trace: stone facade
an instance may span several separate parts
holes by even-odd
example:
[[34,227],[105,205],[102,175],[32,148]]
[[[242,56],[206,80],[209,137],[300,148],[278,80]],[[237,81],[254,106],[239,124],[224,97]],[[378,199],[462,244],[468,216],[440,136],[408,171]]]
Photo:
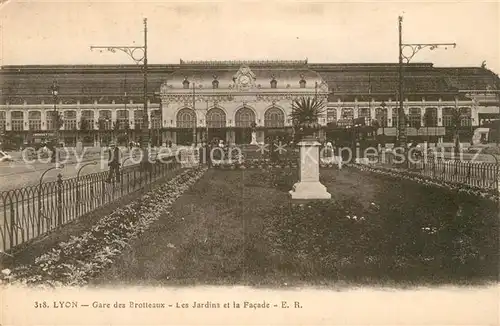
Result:
[[[289,118],[292,100],[300,96],[315,97],[327,101],[327,114],[319,120],[321,125],[336,124],[340,126],[352,124],[354,118],[363,117],[368,125],[377,119],[382,127],[378,132],[392,137],[396,135],[397,118],[394,114],[398,106],[397,95],[397,64],[312,64],[305,61],[241,61],[201,61],[194,62],[182,61],[175,65],[151,65],[148,76],[148,119],[151,132],[157,143],[193,141],[193,129],[198,140],[206,139],[207,134],[233,142],[251,142],[251,136],[248,127],[252,118],[257,125],[257,139],[260,143],[266,135],[274,130],[289,131],[291,125]],[[53,130],[51,115],[54,109],[54,100],[48,89],[55,80],[61,87],[55,105],[58,112],[63,114],[65,122],[60,135],[71,143],[81,136],[80,120],[88,120],[86,133],[88,142],[97,144],[105,137],[123,135],[122,139],[138,140],[138,134],[135,130],[142,120],[143,98],[141,69],[136,66],[7,66],[0,69],[0,135],[19,138],[29,143],[40,134],[49,133]],[[411,64],[405,69],[406,83],[404,109],[410,123],[408,135],[442,135],[450,129],[450,109],[458,109],[464,112],[460,127],[472,131],[480,127],[488,127],[488,123],[499,116],[499,78],[492,72],[483,68],[436,68],[429,64]],[[429,124],[425,116],[427,111],[431,117]],[[417,124],[424,128],[417,130]]]

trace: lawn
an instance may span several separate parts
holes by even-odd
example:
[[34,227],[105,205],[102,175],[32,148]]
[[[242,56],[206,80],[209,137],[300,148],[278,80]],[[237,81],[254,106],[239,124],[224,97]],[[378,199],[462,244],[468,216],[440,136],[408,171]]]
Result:
[[210,170],[188,191],[173,204],[171,213],[163,216],[144,234],[127,248],[111,268],[91,282],[95,285],[113,284],[162,285],[236,284],[240,285],[271,286],[323,285],[334,286],[360,284],[404,286],[430,284],[475,284],[497,281],[498,267],[498,225],[496,205],[490,202],[412,183],[345,168],[340,171],[335,169],[321,169],[321,179],[332,195],[332,200],[304,205],[292,205],[288,198],[288,192],[297,178],[295,169]]

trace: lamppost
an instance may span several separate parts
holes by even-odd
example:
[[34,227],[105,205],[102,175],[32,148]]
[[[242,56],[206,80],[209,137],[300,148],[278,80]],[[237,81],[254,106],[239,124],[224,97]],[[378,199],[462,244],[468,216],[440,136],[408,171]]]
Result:
[[56,160],[58,157],[57,153],[57,149],[59,142],[59,137],[58,132],[60,125],[60,118],[58,114],[57,107],[57,103],[59,92],[59,87],[56,81],[54,81],[50,89],[53,97],[53,118],[52,116],[54,133],[55,143],[53,148],[52,157],[52,162],[56,162]]
[[194,117],[193,132],[193,143],[196,148],[197,142],[197,134],[196,132],[197,122],[196,105],[195,107],[196,102],[195,93],[195,83],[194,79],[192,83],[193,85],[193,90],[192,94],[193,108]]
[[[448,46],[456,47],[456,43],[403,43],[402,38],[402,26],[403,16],[398,16],[399,28],[399,99],[398,118],[399,116],[397,144],[402,147],[405,152],[406,150],[406,126],[404,108],[404,68],[403,59],[407,65],[414,56],[414,55],[422,49],[427,48],[433,50],[439,47],[445,47],[446,50]],[[405,54],[403,53],[404,49],[410,49],[409,53]]]
[[147,46],[147,18],[143,18],[144,28],[144,46],[91,46],[90,49],[98,49],[102,52],[104,50],[114,53],[118,50],[127,54],[137,64],[143,63],[143,112],[142,128],[141,146],[143,151],[142,161],[144,167],[149,160],[148,146],[149,142],[149,134],[148,111],[148,99],[147,95],[148,77],[148,69]]
[[383,100],[380,105],[381,109],[381,111],[380,111],[382,116],[381,120],[382,132],[383,130],[382,141],[383,147],[385,147],[385,129],[387,113],[386,103]]

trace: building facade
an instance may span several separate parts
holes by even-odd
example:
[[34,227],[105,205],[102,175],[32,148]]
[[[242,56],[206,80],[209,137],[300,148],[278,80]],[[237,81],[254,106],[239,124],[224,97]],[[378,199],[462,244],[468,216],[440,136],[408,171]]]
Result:
[[[168,142],[183,144],[214,138],[223,139],[230,143],[250,143],[251,123],[256,123],[258,141],[264,141],[267,136],[291,132],[290,112],[293,99],[301,97],[315,97],[325,102],[327,110],[319,120],[324,129],[349,127],[356,118],[364,118],[366,124],[370,125],[377,121],[378,133],[394,140],[398,122],[399,86],[398,64],[315,64],[304,61],[204,61],[190,62],[181,60],[177,65],[151,65],[148,74],[148,119],[152,142],[158,145]],[[107,66],[4,66],[0,71],[0,132],[5,143],[28,144],[41,142],[55,133],[54,114],[61,114],[63,125],[58,131],[59,137],[68,147],[80,142],[87,146],[116,141],[122,144],[138,140],[143,117],[143,81],[140,66],[123,65]],[[409,137],[449,140],[455,127],[455,111],[460,113],[458,126],[464,139],[469,141],[478,127],[490,128],[499,118],[498,92],[500,88],[498,75],[483,67],[441,68],[419,63],[406,65],[403,83],[404,110],[407,117]],[[53,90],[57,84],[57,95]]]

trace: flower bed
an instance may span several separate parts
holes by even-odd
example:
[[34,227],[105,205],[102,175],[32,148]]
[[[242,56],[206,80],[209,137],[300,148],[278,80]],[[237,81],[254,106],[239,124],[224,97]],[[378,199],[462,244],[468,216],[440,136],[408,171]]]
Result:
[[417,173],[394,168],[369,166],[361,164],[349,164],[347,165],[363,171],[367,171],[387,176],[414,181],[425,186],[430,186],[444,188],[449,190],[489,199],[496,202],[500,199],[496,189],[485,189],[461,183],[445,182],[446,181],[437,180],[427,176]]
[[[213,166],[217,168],[235,169],[240,168],[240,169],[265,168],[274,167],[281,168],[294,168],[298,167],[298,159],[279,159],[275,161],[268,159],[257,159],[235,160],[230,160],[228,159],[226,160],[213,161]],[[323,159],[319,162],[320,167],[327,168],[338,168],[339,166],[338,161],[333,160],[323,160]]]
[[340,196],[333,200],[291,206],[287,203],[278,204],[272,211],[266,212],[263,235],[273,246],[267,250],[273,254],[272,260],[284,271],[293,271],[297,277],[317,277],[321,279],[339,279],[351,281],[398,281],[440,283],[487,281],[496,279],[498,263],[498,225],[496,204],[484,198],[478,198],[463,192],[459,193],[436,187],[427,187],[409,180],[402,180],[398,184],[383,178],[366,178],[377,183],[378,190],[372,202],[365,203],[360,197]]
[[203,175],[206,169],[199,167],[187,170],[155,189],[147,193],[140,198],[104,217],[90,230],[77,237],[72,237],[68,242],[62,242],[50,251],[38,257],[32,265],[18,267],[13,270],[2,270],[2,276],[3,282],[7,281],[11,284],[38,285],[45,284],[55,286],[65,285],[76,286],[85,284],[88,279],[96,275],[113,262],[113,258],[121,253],[122,249],[126,247],[128,242],[142,233],[156,220],[162,215],[166,213],[174,201]]

